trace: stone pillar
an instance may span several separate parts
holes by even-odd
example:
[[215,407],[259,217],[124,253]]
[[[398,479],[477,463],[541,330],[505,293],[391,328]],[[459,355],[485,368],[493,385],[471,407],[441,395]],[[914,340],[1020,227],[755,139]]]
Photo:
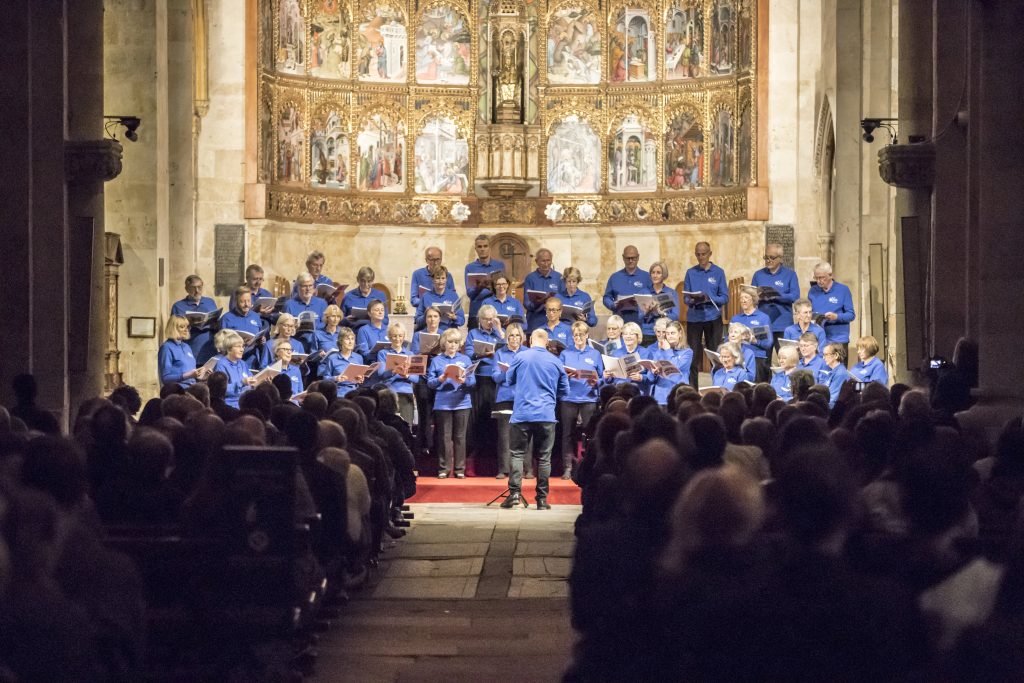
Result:
[[[894,348],[896,368],[905,369],[918,368],[922,359],[928,355],[924,324],[925,268],[930,241],[931,209],[931,186],[930,182],[898,185],[894,220],[895,246],[889,260],[899,269],[902,265],[902,278],[894,277],[893,281],[898,290],[896,300],[899,305],[890,317],[893,338],[906,340],[905,348]],[[912,136],[929,137],[932,127],[932,0],[899,0],[898,64],[899,130],[903,141],[909,141]],[[895,379],[905,380],[909,377],[904,373]]]

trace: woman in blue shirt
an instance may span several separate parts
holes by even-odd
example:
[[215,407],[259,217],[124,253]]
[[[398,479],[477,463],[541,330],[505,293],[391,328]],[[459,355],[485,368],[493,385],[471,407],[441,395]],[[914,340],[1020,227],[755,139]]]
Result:
[[[621,329],[621,343],[607,355],[618,358],[635,353],[642,359],[647,359],[647,351],[640,344],[642,334],[640,326],[632,321],[623,325]],[[644,370],[631,373],[627,378],[613,377],[609,374],[608,368],[605,368],[604,379],[609,382],[618,384],[631,381],[641,386],[644,381]]]
[[872,335],[862,336],[857,342],[856,349],[859,360],[850,370],[850,374],[859,382],[876,382],[888,386],[888,374],[885,365],[877,356],[880,349],[878,342]]
[[453,328],[445,331],[441,338],[443,352],[432,359],[428,372],[428,385],[436,390],[434,408],[436,428],[440,436],[440,446],[438,470],[438,478],[447,478],[450,468],[454,467],[455,478],[465,478],[466,436],[471,405],[470,389],[475,385],[475,375],[464,372],[471,364],[469,357],[459,351],[463,343],[463,337],[460,330]]
[[563,312],[566,305],[573,306],[581,309],[589,303],[591,309],[585,314],[579,314],[583,317],[572,316],[572,319],[563,313],[563,319],[571,323],[580,320],[585,321],[590,328],[597,324],[597,317],[594,309],[592,297],[583,290],[577,289],[582,275],[577,267],[571,266],[563,270],[563,287],[556,295],[563,305]]
[[253,381],[249,366],[243,361],[244,343],[242,337],[232,330],[221,330],[215,337],[214,343],[220,355],[214,370],[226,374],[228,378],[225,404],[238,409],[239,396],[252,387]]
[[465,322],[465,317],[460,298],[454,289],[449,289],[447,284],[448,280],[448,270],[443,266],[438,266],[435,270],[432,277],[433,290],[423,294],[418,307],[415,320],[417,327],[421,327],[425,324],[424,315],[426,309],[432,306],[446,305],[451,306],[458,302],[460,303],[451,311],[441,316],[441,329],[452,329],[461,327]]
[[279,340],[275,342],[274,351],[275,360],[281,364],[281,373],[289,377],[291,383],[292,397],[303,392],[303,382],[301,372],[299,367],[291,364],[292,354],[293,354],[292,343],[290,340]]
[[[589,326],[584,321],[577,321],[572,324],[572,343],[563,350],[560,356],[562,362],[567,368],[569,392],[558,404],[559,416],[561,427],[561,448],[563,468],[562,479],[570,479],[577,449],[576,428],[578,423],[581,429],[589,423],[596,409],[598,398],[598,386],[604,373],[602,355],[589,345]],[[582,378],[576,373],[583,370],[596,372],[593,378]]]
[[[417,445],[420,454],[436,454],[437,451],[433,416],[434,390],[429,387],[426,381],[419,381],[414,388],[418,424],[417,429]],[[410,350],[413,355],[424,354],[430,356],[436,355],[441,352],[440,343],[434,348],[423,350],[421,342],[421,334],[426,333],[439,335],[444,331],[440,329],[440,315],[435,307],[427,307],[424,312],[424,328],[413,333],[413,337]]]
[[799,340],[802,334],[809,332],[814,333],[818,341],[818,352],[823,351],[827,340],[825,329],[813,322],[813,306],[808,299],[802,298],[795,301],[793,305],[793,313],[794,323],[784,330],[783,339]]
[[416,374],[409,374],[407,368],[398,368],[394,372],[386,369],[388,355],[399,355],[408,357],[414,355],[405,347],[406,331],[404,325],[399,322],[393,322],[388,326],[387,335],[391,347],[379,350],[375,360],[379,364],[376,376],[397,395],[400,416],[407,424],[412,425],[414,420],[414,385],[420,381],[420,376]]
[[314,331],[314,341],[313,348],[309,349],[310,352],[320,351],[325,353],[333,349],[338,349],[338,333],[343,315],[339,306],[332,304],[325,309],[323,316],[323,324]]
[[351,364],[362,365],[364,361],[361,355],[355,352],[355,334],[350,328],[340,328],[338,336],[339,347],[337,353],[331,353],[320,365],[321,378],[334,380],[337,384],[339,398],[343,397],[355,390],[362,380],[350,380],[341,376],[345,369]]
[[829,407],[833,409],[843,386],[847,380],[852,378],[845,365],[845,343],[831,342],[826,345],[823,357],[824,365],[818,372],[816,379],[817,383],[826,386],[829,390],[830,396]]
[[161,386],[170,383],[175,382],[184,387],[194,384],[197,379],[205,379],[206,373],[201,368],[197,369],[196,362],[192,349],[188,342],[191,330],[187,319],[181,316],[171,315],[165,327],[165,334],[166,340],[160,347],[158,353],[158,367]]
[[[515,356],[522,351],[525,336],[521,323],[512,323],[505,328],[505,346],[499,347],[494,354],[491,376],[496,386],[496,394],[494,407],[498,439],[497,449],[498,471],[496,478],[503,479],[508,477],[510,470],[510,422],[516,388],[506,383],[506,372]],[[534,478],[532,457],[526,457],[524,464],[525,473],[523,478],[530,479]],[[532,448],[527,448],[526,453],[532,453]]]
[[[741,312],[732,316],[730,321],[743,324],[751,330],[750,348],[753,352],[755,360],[754,376],[757,382],[769,382],[769,360],[774,342],[774,338],[771,329],[771,320],[768,315],[757,308],[757,292],[756,288],[744,286],[740,291],[738,298]],[[754,328],[763,328],[762,338],[758,339],[754,332]]]
[[[654,326],[660,319],[679,320],[679,304],[677,291],[666,285],[665,281],[669,276],[668,265],[663,261],[656,261],[649,267],[649,274],[652,282],[651,293],[655,295],[667,294],[672,300],[673,304],[671,308],[664,310],[658,306],[653,304],[640,312],[640,322],[642,329],[645,343],[656,343]],[[647,341],[652,338],[652,342]]]
[[369,321],[358,329],[356,333],[356,351],[366,359],[372,355],[375,359],[376,354],[371,352],[374,346],[379,343],[388,341],[388,330],[384,302],[375,299],[368,302]]
[[719,346],[718,351],[722,364],[714,372],[712,376],[712,384],[728,391],[734,390],[738,382],[747,381],[747,374],[743,366],[739,364],[742,359],[742,352],[738,344],[731,342],[726,342]]
[[[386,303],[386,296],[384,292],[373,287],[375,276],[373,269],[367,266],[362,266],[357,273],[357,288],[348,290],[342,299],[341,306],[346,325],[357,330],[367,323],[367,317],[356,317],[353,313],[353,308],[365,309],[368,314],[370,301],[376,300]],[[385,312],[383,324],[385,330],[389,323],[388,317]]]
[[264,345],[264,352],[260,367],[265,367],[274,361],[271,350],[274,346],[274,343],[280,340],[287,340],[292,344],[293,353],[307,354],[308,350],[302,340],[295,336],[298,324],[297,317],[287,313],[281,313],[279,317],[270,341]]
[[812,332],[806,332],[801,335],[799,339],[797,348],[800,356],[797,369],[808,370],[817,378],[818,373],[824,365],[823,357],[818,353],[818,340],[816,335]]
[[790,379],[791,373],[798,367],[799,357],[799,353],[796,347],[787,346],[779,349],[778,354],[780,366],[780,370],[774,373],[771,380],[771,386],[775,389],[777,397],[787,402],[793,401],[793,394]]
[[667,322],[664,334],[656,349],[648,350],[648,358],[653,361],[666,360],[671,362],[680,372],[667,374],[656,369],[648,372],[648,381],[651,395],[655,398],[659,405],[665,406],[673,388],[680,383],[687,382],[693,354],[691,349],[685,345],[682,326],[677,320]]
[[622,346],[622,341],[621,336],[624,324],[624,320],[620,316],[613,314],[606,321],[605,328],[606,338],[601,342],[606,348],[606,354],[611,356],[614,350]]
[[743,367],[747,374],[746,381],[754,382],[756,375],[756,355],[752,342],[753,336],[749,328],[741,323],[734,322],[730,322],[728,329],[728,341],[736,344],[741,350],[742,355],[739,364]]
[[525,309],[520,301],[513,296],[509,295],[510,282],[507,276],[503,273],[493,278],[494,295],[484,300],[483,305],[492,305],[496,310],[501,324],[504,328],[513,323],[525,324],[526,314]]

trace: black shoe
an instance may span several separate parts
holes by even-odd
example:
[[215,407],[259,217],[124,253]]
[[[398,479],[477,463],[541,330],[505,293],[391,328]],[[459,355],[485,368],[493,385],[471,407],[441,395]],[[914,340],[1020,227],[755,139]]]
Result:
[[537,498],[536,503],[536,508],[539,510],[551,510],[551,505],[547,503],[546,498]]
[[510,493],[502,503],[501,503],[500,507],[504,509],[511,509],[515,507],[521,503],[521,498],[519,493]]

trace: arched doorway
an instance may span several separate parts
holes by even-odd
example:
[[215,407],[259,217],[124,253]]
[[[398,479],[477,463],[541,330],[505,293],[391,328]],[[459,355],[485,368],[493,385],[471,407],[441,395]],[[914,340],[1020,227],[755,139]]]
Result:
[[492,254],[505,263],[506,273],[512,280],[513,287],[519,286],[532,269],[531,254],[526,240],[514,233],[497,233],[491,237]]

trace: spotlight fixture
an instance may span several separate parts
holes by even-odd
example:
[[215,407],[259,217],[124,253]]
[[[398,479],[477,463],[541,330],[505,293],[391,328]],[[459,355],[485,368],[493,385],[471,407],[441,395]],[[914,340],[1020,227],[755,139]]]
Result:
[[136,116],[112,116],[108,115],[103,117],[106,122],[104,125],[105,132],[109,135],[111,139],[116,139],[115,130],[118,125],[125,127],[125,137],[130,141],[134,142],[138,140],[137,130],[141,124],[141,119]]
[[899,120],[895,118],[866,118],[861,120],[861,127],[863,131],[862,138],[865,142],[870,143],[874,141],[874,131],[879,128],[885,129],[890,135],[890,144],[898,144],[898,133],[895,123]]

